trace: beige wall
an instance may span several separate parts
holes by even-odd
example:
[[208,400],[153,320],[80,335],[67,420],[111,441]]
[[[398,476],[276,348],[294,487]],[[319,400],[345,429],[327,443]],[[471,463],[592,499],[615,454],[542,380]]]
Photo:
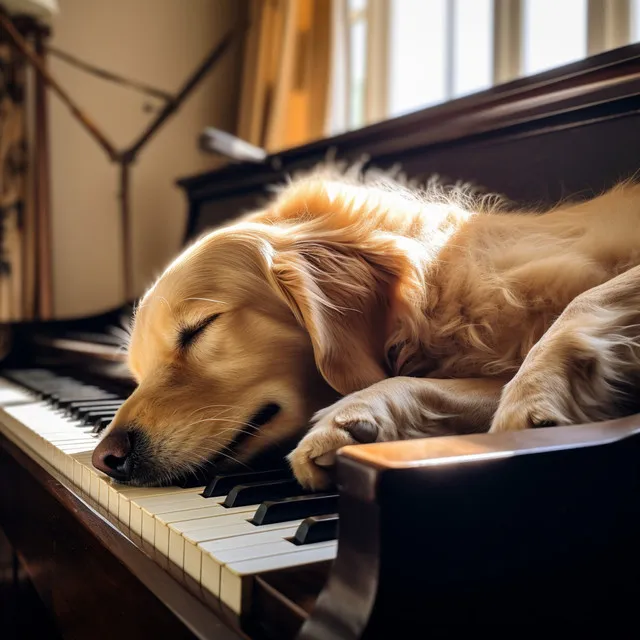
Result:
[[[50,97],[50,122],[55,312],[58,319],[92,315],[124,303],[122,277],[122,251],[117,196],[117,169],[56,97]],[[175,91],[232,22],[241,0],[59,0],[61,14],[54,20],[52,44],[84,60],[169,91]],[[176,116],[172,118],[142,152],[132,172],[132,209],[136,291],[139,295],[180,246],[186,220],[187,203],[182,192],[174,184],[176,178],[210,169],[219,161],[196,150],[197,134],[208,124],[234,131],[240,63],[240,47],[236,47],[199,87]],[[52,57],[49,66],[54,75],[119,148],[132,142],[153,116],[143,111],[144,102],[157,102],[79,71]]]

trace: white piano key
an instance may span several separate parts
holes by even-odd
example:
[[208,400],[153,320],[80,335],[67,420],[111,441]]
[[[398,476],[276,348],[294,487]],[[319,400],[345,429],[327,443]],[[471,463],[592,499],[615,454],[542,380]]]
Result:
[[69,420],[62,416],[58,415],[42,402],[38,402],[27,408],[14,412],[13,417],[19,417],[23,420],[28,420],[27,424],[21,423],[23,433],[32,444],[35,451],[55,468],[70,479],[88,494],[97,497],[99,490],[99,484],[97,480],[97,470],[93,470],[84,465],[78,466],[75,456],[79,453],[85,460],[87,451],[94,448],[97,440],[92,436],[90,427],[79,427],[77,422]]
[[185,524],[191,522],[196,523],[201,520],[205,520],[209,522],[211,518],[230,517],[248,518],[257,510],[257,505],[227,509],[218,504],[197,509],[172,511],[165,513],[152,513],[147,510],[142,509],[142,537],[150,543],[154,543],[156,532],[160,531],[161,540],[165,541],[168,554],[169,535],[168,526],[175,523]]
[[84,464],[82,475],[82,489],[86,494],[91,495],[91,486],[93,474],[88,466]]
[[[202,548],[189,552],[185,550],[185,562],[184,571],[199,581],[215,595],[220,595],[220,579],[222,567],[230,564],[274,556],[282,556],[289,553],[297,553],[303,548],[286,540],[284,535],[278,540],[254,544],[250,542],[245,546],[206,553],[202,553]],[[329,541],[305,546],[305,548],[318,548],[331,545],[333,541]],[[249,540],[253,540],[254,536],[249,536]],[[281,529],[279,533],[285,531]]]
[[[138,487],[126,485],[117,485],[121,488],[117,492],[117,498],[113,498],[119,503],[114,508],[114,513],[126,526],[131,526],[131,507],[136,500],[144,497],[176,495],[185,490],[176,486],[160,487]],[[135,522],[141,521],[141,514],[134,514]],[[142,532],[140,526],[140,530],[134,531],[140,536]]]
[[203,553],[214,554],[220,551],[239,548],[246,546],[253,546],[265,543],[281,540],[293,536],[297,530],[297,525],[275,530],[261,531],[258,529],[255,533],[242,535],[204,542],[199,545]]
[[200,519],[194,515],[205,511],[209,512],[211,516],[227,516],[240,513],[253,512],[258,508],[258,504],[244,506],[240,507],[228,508],[219,503],[213,501],[208,504],[199,503],[199,506],[183,509],[182,505],[161,507],[152,511],[143,508],[143,513],[147,513],[166,523]]
[[34,403],[34,396],[30,392],[26,391],[21,387],[3,378],[0,378],[0,407],[10,406],[14,404],[19,404]]
[[53,442],[58,439],[64,440],[65,437],[80,436],[90,437],[97,441],[97,439],[92,432],[92,427],[90,426],[82,425],[78,423],[66,425],[51,425],[51,428],[47,430],[39,430],[40,435],[45,435],[50,442]]
[[34,429],[35,432],[42,436],[46,435],[48,439],[53,440],[56,436],[61,437],[68,435],[76,435],[81,432],[82,427],[78,427],[73,425],[68,425],[50,424],[45,427],[39,427],[38,429]]
[[[335,555],[335,542],[299,547],[286,540],[294,534],[301,520],[262,526],[253,525],[248,521],[258,505],[227,509],[221,505],[225,497],[205,498],[201,495],[204,487],[185,489],[177,487],[134,487],[116,483],[93,467],[91,461],[93,452],[99,441],[89,427],[27,394],[2,395],[5,389],[0,379],[0,428],[12,438],[19,432],[20,446],[26,445],[35,454],[48,461],[75,485],[134,531],[153,541],[158,552],[171,560],[235,610],[240,610],[252,577],[255,573],[328,559]],[[22,402],[2,407],[3,399],[10,397]]]
[[184,539],[181,533],[170,527],[169,528],[169,557],[172,562],[181,568],[184,566]]
[[245,518],[237,522],[214,528],[198,529],[182,533],[183,547],[184,570],[198,581],[200,577],[200,569],[202,553],[200,543],[208,541],[261,532],[283,529],[301,524],[302,520],[291,521],[259,526],[254,525]]
[[241,512],[227,516],[222,515],[215,518],[209,518],[193,521],[171,523],[170,527],[183,535],[187,539],[194,544],[227,537],[231,535],[239,535],[284,528],[302,521],[298,520],[264,525],[255,525],[249,521],[252,513]]
[[88,451],[80,453],[71,456],[74,462],[73,473],[73,481],[76,486],[83,488],[83,474],[88,472],[87,466],[91,464],[92,452]]
[[[276,541],[253,545],[206,554],[201,554],[202,568],[201,576],[197,576],[201,582],[205,582],[215,596],[220,594],[220,582],[221,570],[226,564],[274,556],[281,556],[288,553],[298,552],[300,547],[282,538]],[[208,561],[205,563],[205,556]]]
[[91,481],[91,485],[90,494],[93,500],[100,503],[100,495],[101,487],[107,483],[109,477],[105,474],[95,469]]
[[16,434],[18,431],[25,441],[29,443],[37,436],[33,430],[26,424],[22,417],[29,409],[33,410],[36,405],[34,402],[33,404],[15,405],[7,406],[2,409],[4,429],[7,432]]
[[70,438],[57,442],[50,442],[50,447],[53,449],[57,449],[63,453],[72,452],[76,445],[83,445],[85,451],[92,451],[95,449],[96,441],[90,438],[81,438],[79,437],[74,439]]
[[80,429],[75,429],[74,432],[56,435],[48,434],[39,434],[43,437],[52,445],[64,451],[66,447],[78,442],[86,442],[91,449],[95,448],[98,443],[97,438],[89,432],[84,432]]
[[316,563],[335,559],[337,548],[337,541],[302,546],[298,552],[234,562],[226,565],[221,569],[220,586],[220,599],[236,613],[240,615],[248,604],[249,597],[252,586],[251,577],[259,573],[299,566],[307,566]]
[[[182,511],[157,514],[153,515],[154,523],[154,544],[163,554],[168,556],[169,550],[169,532],[168,525],[174,522],[183,521],[191,521],[224,514],[224,508],[219,505],[215,504],[211,506]],[[143,533],[144,529],[145,517],[148,517],[149,513],[143,509]],[[252,507],[251,511],[255,511],[256,507]]]
[[32,446],[30,439],[31,432],[27,428],[23,427],[18,420],[8,413],[9,407],[0,407],[0,430],[12,441],[18,443],[26,448],[27,453]]
[[[296,551],[301,548],[285,539],[295,534],[296,527],[290,527],[285,529],[234,537],[200,545],[201,557],[200,583],[215,596],[220,596],[220,579],[222,566],[227,563]],[[195,564],[192,571],[196,571]]]
[[75,456],[79,455],[81,456],[89,454],[92,454],[92,450],[87,450],[86,445],[81,444],[74,447],[70,447],[68,451],[64,453],[59,450],[59,454],[64,464],[64,474],[73,481],[75,465]]
[[130,501],[129,514],[129,525],[131,530],[136,534],[141,536],[142,532],[142,509],[134,502]]
[[135,500],[136,504],[145,509],[156,512],[166,508],[175,509],[187,505],[188,509],[197,507],[201,505],[205,506],[209,506],[213,504],[220,504],[224,501],[224,497],[206,498],[201,495],[205,487],[200,487],[197,489],[183,489],[184,493],[157,496],[152,496],[144,498],[139,498]]
[[[158,503],[162,504],[166,501],[175,504],[182,504],[182,499],[188,504],[191,497],[198,494],[202,493],[204,487],[189,489],[183,489],[183,493],[176,493],[166,494],[137,498],[130,501],[129,510],[129,525],[132,530],[140,536],[142,532],[142,508]],[[200,500],[205,500],[202,496]]]
[[16,405],[10,407],[6,407],[7,412],[18,420],[24,426],[38,433],[55,430],[61,424],[66,425],[66,422],[57,415],[42,401],[38,401],[31,404]]
[[104,508],[108,510],[109,502],[109,491],[110,479],[106,478],[100,485],[99,494],[99,504]]
[[119,495],[128,500],[133,500],[144,497],[159,495],[177,494],[185,490],[177,486],[154,487],[141,487],[133,485],[122,484],[113,482],[118,486]]
[[[239,525],[249,525],[247,521],[253,512],[249,511],[225,515],[221,514],[213,518],[185,521],[179,521],[169,524],[169,558],[182,569],[184,567],[185,545],[197,546],[196,538],[200,533],[203,541],[219,537],[227,537],[226,533],[230,530],[236,531]],[[252,533],[258,530],[256,526],[251,525]],[[253,511],[257,508],[254,504]]]

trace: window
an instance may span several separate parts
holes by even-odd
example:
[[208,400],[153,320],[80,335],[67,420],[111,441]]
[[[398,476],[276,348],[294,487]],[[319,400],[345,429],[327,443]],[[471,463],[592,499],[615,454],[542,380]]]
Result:
[[508,81],[518,76],[538,73],[605,50],[640,40],[640,0],[335,0],[336,15],[346,17],[346,27],[336,33],[336,41],[345,36],[347,42],[341,49],[346,55],[334,55],[334,81],[342,84],[333,91],[347,103],[338,108],[332,107],[332,113],[338,114],[331,126],[332,133],[407,113],[487,88],[498,82]]
[[640,42],[640,0],[633,0],[631,10],[631,42]]
[[583,58],[587,53],[587,0],[524,0],[522,28],[523,37],[523,71],[525,75],[536,73]]
[[396,116],[444,100],[446,96],[446,66],[447,0],[427,0],[417,3],[413,0],[395,0],[391,5],[390,20],[389,57],[390,61],[389,78],[389,115]]
[[388,111],[390,115],[395,116],[490,86],[492,78],[492,26],[493,4],[491,0],[393,0],[390,9],[390,21],[389,54],[390,66]]
[[454,0],[453,5],[453,84],[451,94],[453,98],[481,90],[491,86],[493,78],[493,29],[494,13],[492,0]]
[[348,94],[349,98],[349,111],[348,120],[352,128],[360,127],[365,123],[366,115],[365,111],[367,66],[366,62],[367,48],[367,0],[349,0],[348,8],[349,36],[349,68],[348,72],[349,84]]

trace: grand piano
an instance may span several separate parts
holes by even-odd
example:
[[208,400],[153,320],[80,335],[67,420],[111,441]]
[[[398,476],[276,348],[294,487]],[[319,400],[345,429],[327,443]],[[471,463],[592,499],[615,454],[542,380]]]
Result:
[[[112,330],[131,310],[126,307],[98,317],[14,327],[14,348],[0,370],[0,605],[3,638],[182,638],[302,640],[451,637],[477,631],[541,633],[603,629],[627,635],[634,621],[639,583],[640,491],[640,415],[633,415],[610,422],[508,434],[460,436],[347,447],[339,454],[336,491],[316,496],[301,492],[278,459],[249,470],[222,470],[203,485],[136,489],[115,485],[91,467],[89,456],[99,430],[133,388]],[[632,45],[426,110],[269,156],[262,163],[243,162],[179,181],[190,206],[186,243],[207,230],[261,204],[273,183],[329,158],[387,169],[398,164],[408,177],[468,181],[502,194],[518,205],[546,205],[567,197],[589,197],[640,169],[640,45]]]

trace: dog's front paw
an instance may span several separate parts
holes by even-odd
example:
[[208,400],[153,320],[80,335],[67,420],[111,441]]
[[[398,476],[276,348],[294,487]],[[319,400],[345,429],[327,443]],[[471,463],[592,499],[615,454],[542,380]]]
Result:
[[385,412],[379,410],[380,398],[377,403],[370,404],[356,393],[341,400],[332,406],[318,413],[315,417],[315,424],[298,445],[288,458],[297,479],[305,487],[314,490],[326,489],[332,484],[331,469],[335,463],[337,451],[344,446],[369,443],[388,439]]
[[534,428],[571,424],[569,401],[571,392],[566,377],[540,371],[527,371],[522,375],[518,375],[504,388],[502,397],[492,422],[490,433],[524,430]]

